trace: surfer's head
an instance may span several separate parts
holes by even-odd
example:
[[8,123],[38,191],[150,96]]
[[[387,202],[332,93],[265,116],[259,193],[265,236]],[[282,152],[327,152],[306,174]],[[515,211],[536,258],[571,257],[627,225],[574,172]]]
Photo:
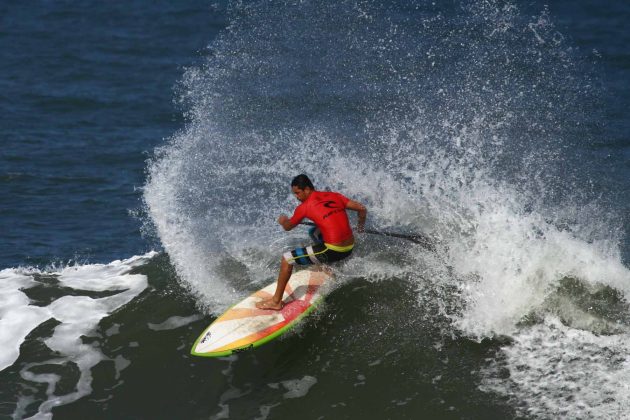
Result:
[[294,194],[298,200],[302,202],[306,200],[308,197],[315,189],[311,181],[306,174],[300,174],[293,179],[291,183],[291,187]]

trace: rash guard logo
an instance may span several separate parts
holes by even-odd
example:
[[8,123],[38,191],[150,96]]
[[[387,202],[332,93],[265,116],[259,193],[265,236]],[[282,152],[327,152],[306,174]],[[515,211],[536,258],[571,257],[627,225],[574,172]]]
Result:
[[337,213],[344,212],[345,210],[343,206],[336,202],[332,200],[325,200],[327,201],[322,201],[318,203],[322,205],[326,208],[331,210],[327,212],[327,213],[323,215],[322,219],[325,219],[332,215]]
[[340,208],[340,206],[338,204],[331,200],[327,200],[327,201],[320,202],[319,204],[321,204],[325,207],[327,208],[334,209]]

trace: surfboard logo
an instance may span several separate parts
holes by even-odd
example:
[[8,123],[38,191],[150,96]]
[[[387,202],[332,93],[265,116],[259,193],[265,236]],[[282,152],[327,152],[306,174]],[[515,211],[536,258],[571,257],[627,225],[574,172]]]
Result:
[[200,344],[203,344],[210,339],[211,335],[211,333],[209,330],[204,336],[200,342],[202,343]]
[[231,352],[234,353],[238,353],[253,349],[253,344],[251,344],[247,346],[242,348],[235,349]]

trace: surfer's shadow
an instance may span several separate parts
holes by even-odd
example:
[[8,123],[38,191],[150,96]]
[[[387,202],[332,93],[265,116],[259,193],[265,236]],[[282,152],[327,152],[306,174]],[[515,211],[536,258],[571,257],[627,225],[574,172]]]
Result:
[[314,295],[320,286],[318,285],[301,285],[292,290],[292,291],[287,297],[284,301],[285,305],[298,301],[303,301],[305,297],[309,294]]

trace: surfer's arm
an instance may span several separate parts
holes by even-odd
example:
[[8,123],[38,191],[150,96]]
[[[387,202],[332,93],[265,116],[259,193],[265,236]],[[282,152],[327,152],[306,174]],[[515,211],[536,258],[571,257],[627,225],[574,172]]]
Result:
[[367,210],[365,206],[358,202],[352,200],[348,200],[346,204],[346,208],[358,212],[357,232],[363,232],[366,218],[367,214]]
[[288,218],[285,214],[281,215],[278,219],[278,223],[282,226],[285,231],[291,230],[298,225],[299,225],[306,215],[306,208],[303,202],[296,208],[291,218]]
[[278,222],[283,228],[286,231],[292,230],[296,225],[293,224],[290,219],[286,215],[282,214],[278,219]]

